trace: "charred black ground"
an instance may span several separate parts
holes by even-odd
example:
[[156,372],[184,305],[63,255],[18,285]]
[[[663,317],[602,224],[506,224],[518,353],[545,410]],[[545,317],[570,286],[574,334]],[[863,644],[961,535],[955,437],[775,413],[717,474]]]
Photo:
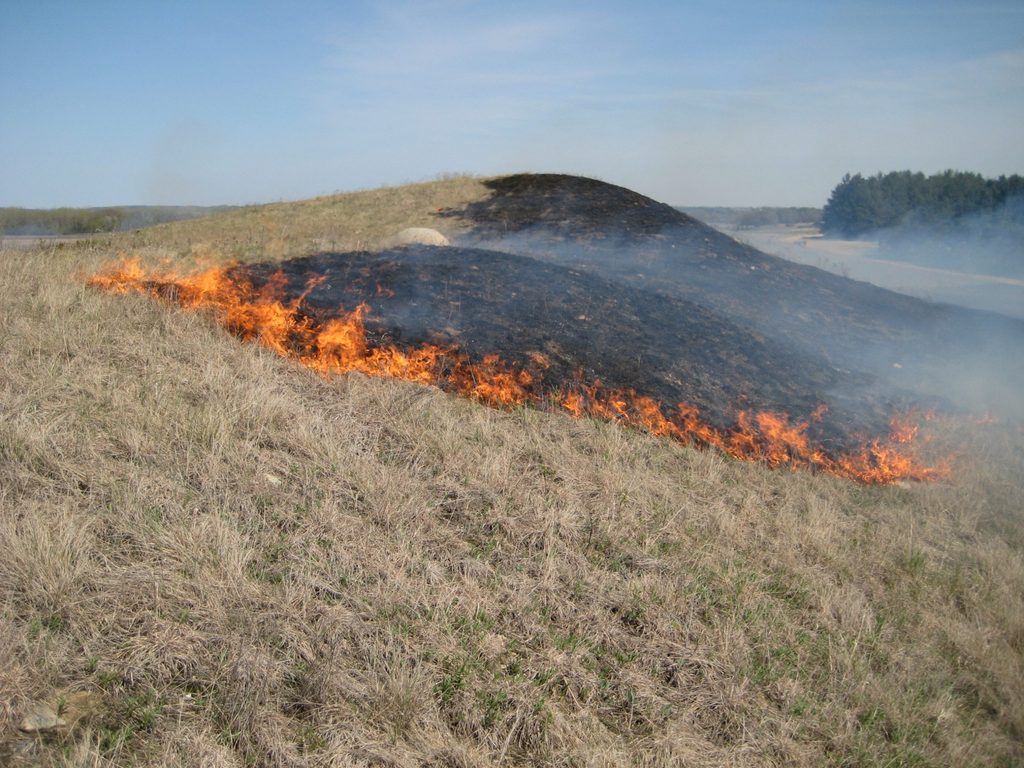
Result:
[[[1002,395],[1010,397],[1024,376],[1024,322],[998,315],[927,302],[759,252],[668,206],[629,190],[592,179],[552,174],[523,174],[488,180],[493,195],[450,215],[463,216],[474,224],[466,241],[484,247],[511,251],[603,276],[618,283],[692,302],[762,335],[785,341],[839,369],[866,371],[894,387],[959,396],[986,394],[990,405],[1021,405],[999,401]],[[965,378],[952,390],[950,379],[970,369],[984,374]]]
[[[855,447],[863,435],[885,434],[893,401],[863,397],[867,379],[838,370],[784,342],[768,339],[692,302],[625,286],[592,274],[512,254],[470,248],[417,246],[379,252],[326,253],[276,264],[239,266],[237,275],[259,287],[280,269],[286,277],[285,296],[302,294],[313,277],[321,281],[305,296],[304,310],[321,321],[365,302],[371,309],[366,325],[374,343],[413,347],[426,342],[455,345],[475,361],[494,353],[510,364],[537,374],[550,391],[579,381],[635,390],[673,408],[682,401],[698,407],[705,421],[724,430],[734,426],[738,409],[782,412],[803,421],[824,401],[832,411],[810,429],[817,442],[837,451]],[[540,352],[551,365],[541,370],[534,360]]]
[[540,228],[552,237],[601,242],[609,238],[638,240],[661,233],[671,225],[703,226],[696,220],[666,204],[655,201],[631,190],[594,179],[560,174],[518,174],[484,181],[493,194],[460,210],[445,213],[469,219],[475,226],[475,234],[484,239],[495,239],[506,235]]

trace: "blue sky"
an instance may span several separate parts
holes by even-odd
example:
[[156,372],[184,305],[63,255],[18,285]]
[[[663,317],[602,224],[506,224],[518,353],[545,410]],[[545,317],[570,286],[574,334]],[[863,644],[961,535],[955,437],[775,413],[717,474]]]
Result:
[[679,205],[821,205],[843,173],[956,168],[992,175],[1024,172],[1024,2],[556,2],[196,2],[0,0],[0,205],[31,206],[164,203],[201,204],[263,202],[421,180],[452,172],[562,171],[595,176]]

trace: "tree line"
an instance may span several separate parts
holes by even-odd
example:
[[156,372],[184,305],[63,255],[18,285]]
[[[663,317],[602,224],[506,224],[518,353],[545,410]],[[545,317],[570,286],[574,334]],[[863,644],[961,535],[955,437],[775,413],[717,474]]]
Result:
[[917,225],[933,228],[950,226],[974,213],[995,211],[1015,196],[1024,194],[1024,177],[1016,175],[987,179],[977,173],[948,170],[928,177],[920,172],[898,171],[867,177],[847,174],[832,191],[822,213],[822,228],[826,234],[854,237],[876,230],[900,226]]

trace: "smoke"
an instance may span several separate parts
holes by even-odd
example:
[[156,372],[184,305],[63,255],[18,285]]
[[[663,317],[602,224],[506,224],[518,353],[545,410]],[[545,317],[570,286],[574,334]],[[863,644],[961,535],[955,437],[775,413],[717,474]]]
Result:
[[994,210],[977,212],[940,224],[916,221],[912,215],[902,225],[870,234],[867,238],[878,241],[872,282],[878,281],[880,271],[901,272],[896,288],[916,296],[984,311],[961,319],[962,332],[973,326],[973,334],[961,333],[971,341],[950,349],[950,355],[925,369],[925,380],[917,386],[945,394],[956,402],[1019,419],[1024,417],[1024,395],[1019,383],[1024,375],[1024,350],[1019,325],[987,314],[994,313],[1024,320],[1024,196],[1014,196]]
[[[941,397],[954,406],[1017,420],[1024,419],[1024,393],[1019,384],[1024,375],[1024,311],[1024,200],[1017,196],[995,211],[973,214],[941,227],[910,221],[897,228],[874,232],[855,242],[821,238],[813,227],[767,227],[733,232],[745,243],[790,261],[929,302],[916,307],[911,303],[889,319],[895,333],[915,322],[919,328],[917,348],[890,344],[866,345],[853,357],[858,368],[900,388]],[[865,287],[865,296],[874,289]]]
[[[606,227],[588,237],[571,237],[570,227],[539,225],[500,235],[467,235],[462,244],[526,255],[592,273],[632,288],[682,299],[715,312],[727,320],[823,362],[840,373],[840,384],[824,385],[835,407],[860,408],[865,401],[888,402],[896,407],[918,404],[1024,420],[1024,395],[1019,384],[1024,379],[1024,321],[989,311],[996,291],[1004,288],[1006,308],[1024,316],[1024,305],[1015,302],[1024,292],[1011,278],[944,276],[938,268],[912,266],[911,277],[921,273],[931,279],[925,291],[925,280],[907,279],[908,272],[886,264],[881,258],[844,259],[843,268],[827,271],[803,264],[780,260],[692,220],[666,226],[653,235]],[[964,298],[972,287],[977,291],[977,309],[927,301],[946,278],[944,298]],[[908,288],[904,293],[877,286],[897,283]],[[790,244],[807,262],[809,248]],[[877,278],[889,270],[889,281]]]
[[995,209],[975,212],[943,223],[920,221],[912,214],[899,226],[875,232],[870,238],[879,240],[879,255],[922,265],[965,272],[1024,279],[1024,195],[1014,195]]
[[915,404],[1024,418],[1024,321],[999,314],[939,304],[766,254],[669,207],[626,189],[590,179],[546,174],[524,174],[487,181],[494,194],[453,213],[475,225],[448,249],[416,249],[376,254],[324,254],[291,267],[329,277],[308,296],[310,303],[351,308],[367,297],[390,318],[387,331],[411,341],[451,341],[474,354],[538,351],[564,364],[566,377],[577,361],[591,360],[594,374],[603,378],[612,370],[616,385],[715,406],[723,420],[726,409],[753,400],[803,419],[820,401],[829,403],[832,423],[876,423],[883,415]]
[[945,303],[1024,319],[1024,277],[1012,276],[1013,263],[1024,264],[1020,241],[1008,235],[982,229],[976,236],[962,232],[943,235],[917,227],[901,228],[899,232],[872,233],[857,241],[821,239],[808,230],[771,227],[742,231],[724,230],[755,248],[796,263],[816,267],[832,273],[933,302]]

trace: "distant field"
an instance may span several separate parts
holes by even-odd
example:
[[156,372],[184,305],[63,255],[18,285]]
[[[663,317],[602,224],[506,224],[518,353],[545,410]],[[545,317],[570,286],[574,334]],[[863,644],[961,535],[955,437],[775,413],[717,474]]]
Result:
[[197,218],[230,210],[233,206],[120,206],[116,207],[32,209],[7,207],[0,209],[0,236],[20,238],[30,237],[81,236],[131,230],[166,222]]
[[8,236],[0,236],[0,249],[18,250],[50,245],[65,244],[96,237],[98,235],[12,235]]
[[775,226],[787,226],[807,224],[819,225],[823,214],[821,208],[805,207],[678,207],[679,210],[703,222],[720,229],[742,229]]
[[0,252],[0,764],[19,766],[742,766],[1017,765],[1024,759],[1024,429],[974,416],[942,416],[924,425],[928,449],[957,457],[949,481],[871,487],[804,471],[776,471],[603,422],[524,408],[501,412],[423,386],[356,375],[326,379],[254,343],[241,343],[211,317],[138,295],[114,296],[86,286],[85,277],[123,256],[186,272],[233,260],[264,262],[326,249],[372,248],[404,226],[431,226],[454,238],[467,224],[451,212],[488,194],[478,179],[458,179],[248,208],[121,234]]

